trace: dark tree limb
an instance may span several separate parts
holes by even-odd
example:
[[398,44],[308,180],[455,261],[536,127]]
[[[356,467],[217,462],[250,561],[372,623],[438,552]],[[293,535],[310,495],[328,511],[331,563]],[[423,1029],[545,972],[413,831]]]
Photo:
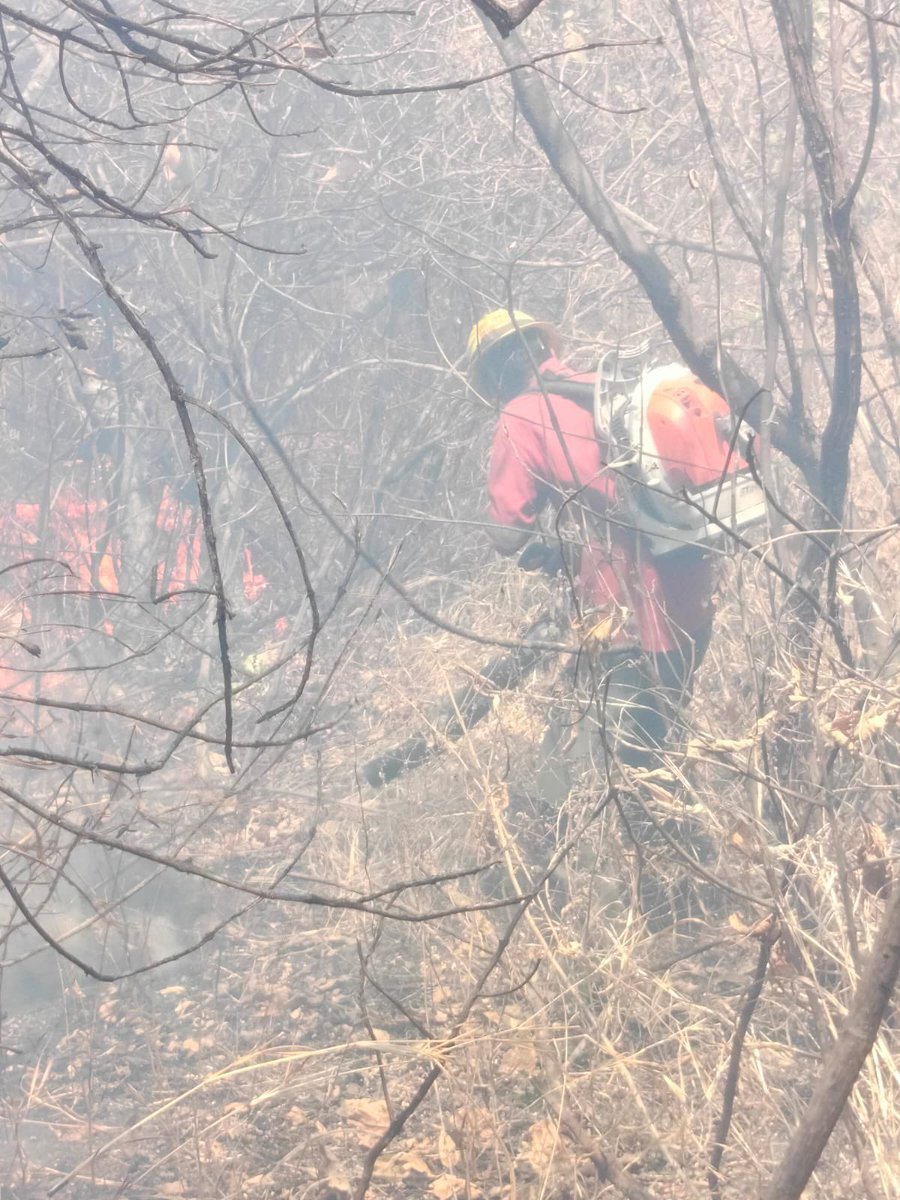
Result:
[[720,1168],[730,1129],[739,1080],[744,1046],[751,1021],[761,995],[774,943],[778,935],[778,927],[776,921],[770,921],[762,930],[756,966],[733,1034],[720,1114],[716,1124],[710,1151],[707,1179],[711,1195],[717,1199],[720,1195]]
[[853,179],[849,179],[841,148],[836,143],[805,38],[794,9],[784,0],[772,0],[771,6],[804,130],[806,145],[819,190],[825,256],[832,284],[833,298],[831,307],[834,336],[834,365],[828,418],[822,435],[819,486],[812,489],[824,508],[823,518],[832,528],[840,525],[849,477],[849,450],[856,427],[861,392],[862,358],[860,307],[851,234],[851,211],[868,157],[864,149],[862,162]]
[[575,1145],[578,1152],[588,1157],[601,1183],[609,1183],[628,1200],[654,1200],[653,1195],[615,1159],[606,1153],[578,1118],[571,1105],[567,1103],[564,1108],[561,1124]]
[[892,19],[888,15],[893,5],[889,5],[887,9],[881,14],[868,11],[862,4],[857,3],[852,0],[837,0],[840,4],[866,17],[868,21],[882,23],[890,27],[900,28],[900,20]]
[[520,0],[516,3],[508,6],[500,3],[495,0],[471,0],[482,15],[492,23],[502,38],[507,37],[539,7],[541,0]]
[[840,1032],[825,1056],[821,1072],[808,1105],[780,1162],[761,1200],[795,1200],[802,1194],[841,1115],[859,1074],[873,1046],[900,973],[900,888],[895,888],[887,907]]

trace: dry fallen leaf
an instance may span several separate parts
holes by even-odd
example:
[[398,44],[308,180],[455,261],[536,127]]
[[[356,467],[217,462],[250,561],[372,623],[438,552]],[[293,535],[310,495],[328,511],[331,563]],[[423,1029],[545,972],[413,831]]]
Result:
[[390,1118],[385,1102],[382,1098],[371,1099],[361,1098],[350,1098],[343,1101],[341,1107],[348,1126],[364,1133],[372,1133],[380,1135],[390,1123]]
[[523,1039],[510,1046],[501,1057],[500,1066],[502,1074],[512,1074],[520,1072],[533,1073],[537,1065],[537,1054],[533,1041]]
[[438,1159],[447,1172],[457,1165],[460,1159],[460,1154],[456,1142],[446,1129],[441,1129],[438,1136]]
[[770,974],[775,978],[786,981],[798,978],[800,973],[789,959],[780,942],[773,947],[769,968]]
[[881,828],[867,821],[864,827],[863,840],[856,852],[856,860],[860,869],[863,886],[871,895],[885,897],[889,895],[891,883],[891,868],[888,843],[884,833]]
[[382,1182],[390,1181],[399,1183],[409,1179],[413,1175],[421,1175],[431,1179],[434,1173],[421,1155],[414,1151],[402,1151],[392,1155],[386,1155],[381,1158],[375,1168],[375,1176]]
[[466,1196],[476,1197],[482,1195],[481,1191],[470,1184],[467,1191],[465,1180],[452,1174],[443,1174],[435,1179],[428,1188],[429,1192],[439,1200],[453,1200],[457,1197]]
[[605,647],[627,627],[629,616],[629,610],[625,608],[617,608],[614,612],[604,617],[585,630],[583,638],[585,644],[593,643]]
[[497,1137],[494,1116],[490,1110],[482,1106],[468,1105],[460,1108],[453,1113],[451,1121],[453,1130],[452,1138],[457,1146],[472,1146],[481,1150],[486,1149],[494,1143]]
[[883,732],[889,721],[897,715],[892,707],[876,713],[865,713],[860,719],[857,729],[857,737],[862,741],[873,737],[877,734]]
[[552,1164],[559,1164],[560,1160],[568,1157],[568,1152],[560,1136],[558,1128],[554,1122],[544,1119],[534,1123],[527,1131],[517,1159],[528,1164],[537,1174],[542,1175],[549,1170]]
[[728,919],[728,924],[742,936],[771,941],[774,944],[780,934],[777,918],[772,914],[749,925],[745,924],[737,913],[732,913]]
[[729,837],[729,844],[740,852],[753,862],[761,862],[763,858],[760,848],[757,832],[751,822],[739,818]]
[[352,1182],[343,1162],[334,1157],[326,1147],[322,1145],[321,1150],[324,1163],[324,1167],[320,1174],[320,1180],[326,1186],[321,1200],[343,1200],[352,1194]]

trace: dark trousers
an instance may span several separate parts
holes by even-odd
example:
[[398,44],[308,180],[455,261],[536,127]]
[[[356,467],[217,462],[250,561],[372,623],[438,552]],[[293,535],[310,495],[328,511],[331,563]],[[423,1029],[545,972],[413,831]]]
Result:
[[[537,864],[546,861],[552,847],[568,827],[568,798],[574,786],[586,781],[585,802],[598,801],[609,794],[603,780],[616,763],[649,770],[662,765],[662,754],[687,738],[683,714],[691,695],[693,678],[709,646],[711,627],[706,627],[675,651],[655,654],[637,651],[606,652],[580,663],[564,696],[555,704],[541,746],[533,785],[511,797],[511,829]],[[662,830],[680,842],[692,855],[703,854],[694,829],[682,825],[668,804],[655,816],[649,793],[637,777],[616,790],[616,806],[625,824],[625,842],[637,851],[640,904],[652,926],[662,927],[687,910],[681,899],[673,894],[683,872],[673,870],[666,857],[671,853]]]
[[630,650],[603,653],[582,664],[576,675],[576,690],[584,699],[583,719],[585,727],[584,733],[594,744],[590,756],[596,760],[599,752],[606,760],[613,758],[628,766],[652,768],[657,763],[659,751],[682,739],[681,716],[691,696],[693,678],[709,646],[712,626],[706,626],[691,638],[687,638],[674,651],[654,653]]

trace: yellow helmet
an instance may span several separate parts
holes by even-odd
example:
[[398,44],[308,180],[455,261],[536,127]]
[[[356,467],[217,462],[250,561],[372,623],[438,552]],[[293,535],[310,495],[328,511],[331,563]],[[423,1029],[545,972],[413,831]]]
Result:
[[558,351],[561,340],[559,330],[551,323],[537,320],[528,314],[517,310],[497,309],[483,316],[473,327],[469,335],[466,348],[467,366],[470,382],[477,387],[479,369],[486,355],[506,339],[527,329],[532,329],[542,334],[553,351]]

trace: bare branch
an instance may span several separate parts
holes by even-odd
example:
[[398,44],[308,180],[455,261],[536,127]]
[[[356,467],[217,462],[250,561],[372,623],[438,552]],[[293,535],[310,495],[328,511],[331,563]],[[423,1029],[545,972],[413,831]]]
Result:
[[502,37],[506,37],[515,29],[526,20],[529,15],[539,7],[541,0],[520,0],[516,3],[508,6],[496,0],[472,0],[474,5],[484,17],[490,20]]
[[763,1200],[796,1200],[801,1196],[837,1123],[864,1064],[873,1047],[900,974],[900,888],[895,888],[883,916],[839,1034],[825,1055],[821,1073],[805,1110],[763,1196]]

